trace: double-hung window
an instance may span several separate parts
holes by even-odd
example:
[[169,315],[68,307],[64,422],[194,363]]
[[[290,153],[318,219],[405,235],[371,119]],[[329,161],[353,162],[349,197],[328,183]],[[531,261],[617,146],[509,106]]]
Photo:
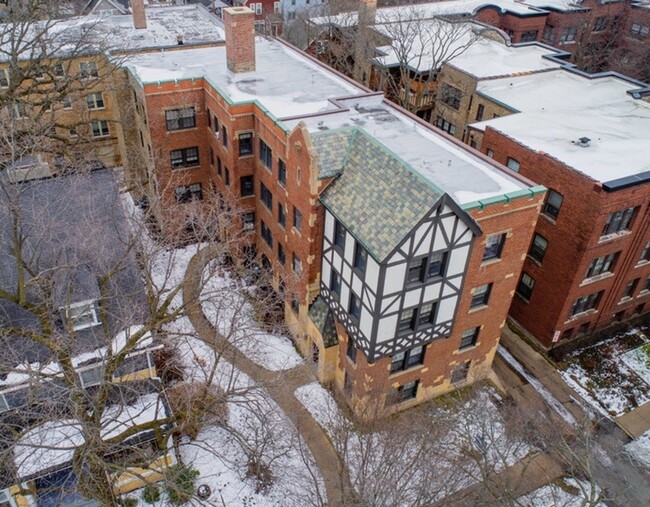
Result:
[[268,188],[263,184],[265,183],[260,182],[260,198],[269,211],[272,211],[273,207],[273,201],[272,194]]
[[241,197],[246,197],[254,195],[254,179],[253,175],[248,175],[240,177],[240,193]]
[[99,364],[78,371],[79,378],[82,386],[85,388],[101,384],[103,379],[104,373],[104,364]]
[[239,156],[245,156],[253,154],[253,135],[250,131],[246,133],[240,133],[238,137],[239,152]]
[[493,259],[497,259],[501,257],[502,252],[506,237],[506,233],[501,233],[488,236],[482,260],[485,261]]
[[170,157],[172,169],[178,169],[199,166],[199,151],[198,147],[192,147],[170,151]]
[[302,263],[300,258],[294,253],[293,256],[293,260],[292,262],[293,266],[293,270],[299,277],[302,273]]
[[97,138],[102,137],[109,137],[110,133],[108,122],[105,120],[100,120],[98,121],[94,121],[91,123],[92,129],[92,135]]
[[585,279],[600,275],[600,274],[610,272],[612,271],[620,253],[620,252],[613,253],[596,258],[591,261],[585,276]]
[[550,217],[554,219],[558,219],[560,209],[563,201],[563,196],[559,193],[553,189],[549,189],[546,200],[543,210],[543,213]]
[[341,279],[340,275],[335,271],[333,269],[331,273],[330,286],[330,291],[338,296],[340,296],[341,288]]
[[515,172],[519,172],[520,168],[520,164],[516,159],[509,157],[508,157],[506,165],[507,167]]
[[260,150],[259,157],[262,164],[269,169],[272,169],[272,150],[264,141],[260,139],[259,142],[259,148]]
[[280,159],[278,159],[278,182],[282,187],[286,187],[286,165],[284,161]]
[[603,228],[601,236],[604,236],[622,231],[628,230],[630,226],[636,210],[635,206],[626,209],[617,211],[609,214],[605,224]]
[[446,104],[452,108],[456,110],[460,109],[461,100],[462,96],[462,91],[459,89],[450,85],[443,83],[441,89],[441,100]]
[[424,346],[420,345],[409,350],[403,351],[393,355],[391,359],[390,373],[406,370],[414,366],[423,364],[424,354]]
[[202,200],[202,188],[200,183],[195,183],[193,184],[180,186],[175,188],[175,193],[176,199],[178,203],[186,203],[192,201],[197,201]]
[[104,109],[105,105],[102,92],[97,93],[93,93],[86,96],[86,100],[88,109],[92,110],[99,109]]
[[294,206],[293,209],[293,227],[299,232],[303,231],[302,230],[302,215],[300,211]]
[[572,317],[576,315],[596,308],[602,296],[603,290],[595,293],[589,294],[576,299],[570,311],[569,316]]
[[468,329],[463,332],[461,336],[461,341],[459,349],[461,350],[467,348],[472,347],[476,344],[480,330],[480,327],[473,327],[475,328]]
[[278,203],[278,223],[284,227],[286,227],[286,212],[285,207],[282,203]]
[[335,219],[334,226],[334,244],[336,248],[343,252],[345,247],[346,234],[345,229],[342,224],[339,220]]
[[423,283],[431,279],[438,277],[443,276],[446,263],[447,252],[438,252],[426,257],[416,259],[410,262],[407,275],[408,277],[408,283]]
[[358,270],[362,273],[364,273],[367,265],[367,252],[365,248],[358,242],[356,242],[354,254],[353,267]]
[[166,127],[168,131],[172,131],[193,128],[196,126],[195,107],[188,107],[186,108],[165,111]]
[[358,321],[359,321],[361,314],[361,303],[359,299],[355,294],[351,292],[350,294],[349,313],[352,316]]
[[488,303],[492,287],[492,282],[475,288],[474,293],[471,300],[470,308],[473,308],[487,305]]
[[524,272],[523,272],[516,290],[519,295],[528,301],[531,299],[533,290],[535,284],[535,280],[531,276]]
[[9,87],[10,82],[9,79],[9,74],[8,69],[4,68],[6,69],[0,69],[0,88],[5,88]]
[[83,79],[95,78],[99,76],[97,65],[95,62],[79,62],[80,77]]
[[272,248],[273,241],[272,236],[271,230],[269,228],[264,222],[265,221],[261,221],[261,236],[262,238],[269,247]]
[[401,313],[400,319],[398,323],[398,328],[399,332],[409,332],[432,325],[435,319],[436,303],[432,302],[428,302],[419,307],[404,309]]
[[532,258],[541,263],[543,260],[546,250],[548,246],[548,241],[542,236],[536,233],[530,248],[529,254]]

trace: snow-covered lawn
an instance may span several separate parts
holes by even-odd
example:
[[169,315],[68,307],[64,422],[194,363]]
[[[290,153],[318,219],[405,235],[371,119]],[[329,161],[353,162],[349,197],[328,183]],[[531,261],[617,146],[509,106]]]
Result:
[[248,357],[265,368],[275,371],[293,368],[302,364],[303,360],[294,347],[290,339],[284,334],[264,331],[254,318],[255,310],[250,298],[254,288],[247,285],[240,279],[236,278],[214,260],[203,270],[204,282],[201,302],[204,313],[220,332],[224,336]]
[[[589,483],[582,481],[578,481],[572,478],[566,477],[542,487],[525,496],[518,498],[519,503],[528,507],[583,507],[587,505],[591,505],[597,498],[600,493],[600,489],[596,486],[592,489]],[[600,501],[596,506],[605,506]]]
[[650,429],[639,437],[625,446],[627,451],[637,462],[646,467],[650,468]]
[[560,372],[566,382],[602,414],[613,417],[621,415],[650,400],[650,341],[647,337],[647,330],[634,329],[602,342],[576,351],[567,358],[567,367]]
[[433,404],[411,410],[388,421],[380,427],[371,429],[355,427],[341,411],[331,394],[317,382],[296,389],[295,395],[329,434],[337,450],[349,468],[353,485],[362,498],[374,505],[412,505],[442,501],[444,497],[480,481],[488,468],[490,474],[500,471],[529,455],[533,450],[528,444],[515,436],[508,435],[494,400],[499,396],[492,389],[482,389],[457,407],[449,408]]

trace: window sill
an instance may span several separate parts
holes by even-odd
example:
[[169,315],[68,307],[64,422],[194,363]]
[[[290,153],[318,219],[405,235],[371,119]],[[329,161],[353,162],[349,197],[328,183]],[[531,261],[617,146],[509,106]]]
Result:
[[531,303],[530,302],[530,299],[527,298],[523,295],[515,291],[515,294],[523,301],[527,304]]
[[614,233],[610,234],[601,236],[598,240],[597,244],[601,244],[606,242],[620,238],[628,235],[631,234],[631,230],[623,230],[625,231],[621,231]]
[[583,279],[579,286],[580,287],[594,283],[603,280],[607,279],[614,276],[614,274],[615,273],[609,272],[598,275],[592,276],[593,277]]
[[475,307],[471,307],[468,312],[468,314],[470,314],[483,310],[487,309],[489,307],[487,304],[483,304]]
[[552,216],[545,214],[547,213],[542,212],[541,214],[540,212],[540,216],[546,220],[550,223],[554,225],[558,224],[557,223],[557,219],[552,217]]
[[403,374],[412,372],[417,370],[423,367],[423,366],[424,365],[421,363],[414,365],[402,370],[398,370],[393,372],[389,372],[389,379],[392,378],[397,377]]
[[175,167],[177,168],[172,167],[172,171],[175,172],[181,172],[186,170],[190,170],[197,169],[201,167],[200,165],[192,165],[194,166],[180,167]]
[[247,199],[253,197],[255,197],[255,194],[252,194],[248,195],[241,195],[240,197],[243,199]]
[[480,267],[484,267],[501,262],[503,258],[499,257],[495,257],[497,258],[492,258],[485,260],[482,261],[480,265]]
[[167,133],[184,132],[191,131],[193,130],[198,131],[199,130],[197,126],[194,127],[183,128],[168,130],[170,129],[166,130]]
[[464,353],[464,352],[476,349],[478,346],[478,342],[471,345],[466,346],[458,349],[458,353]]
[[526,257],[532,262],[539,267],[543,266],[542,265],[542,261],[540,261],[529,254],[528,253]]
[[640,260],[635,266],[635,268],[637,268],[645,266],[649,264],[650,264],[650,260]]
[[621,298],[617,304],[618,305],[622,305],[629,302],[633,300],[635,298],[628,296]]
[[565,323],[570,323],[585,317],[591,316],[597,313],[597,310],[593,309],[578,313],[570,317]]
[[642,297],[646,296],[650,294],[650,289],[644,289],[638,293],[637,297]]
[[252,158],[254,157],[254,153],[245,154],[241,154],[241,152],[238,156],[239,159],[247,159]]

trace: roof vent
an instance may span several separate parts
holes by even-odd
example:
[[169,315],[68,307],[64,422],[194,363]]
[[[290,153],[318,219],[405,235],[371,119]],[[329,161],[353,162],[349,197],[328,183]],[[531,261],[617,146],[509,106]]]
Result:
[[573,141],[574,144],[581,147],[589,147],[590,145],[591,139],[587,137],[582,137],[577,140],[578,141]]

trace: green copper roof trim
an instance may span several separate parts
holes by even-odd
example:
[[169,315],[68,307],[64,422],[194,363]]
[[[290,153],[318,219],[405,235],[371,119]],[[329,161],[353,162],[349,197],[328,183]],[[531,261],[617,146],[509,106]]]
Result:
[[503,202],[507,203],[514,199],[525,197],[530,198],[541,193],[546,193],[547,188],[542,185],[538,185],[511,192],[485,199],[483,199],[466,203],[460,206],[465,212],[474,209],[483,209],[488,206]]

